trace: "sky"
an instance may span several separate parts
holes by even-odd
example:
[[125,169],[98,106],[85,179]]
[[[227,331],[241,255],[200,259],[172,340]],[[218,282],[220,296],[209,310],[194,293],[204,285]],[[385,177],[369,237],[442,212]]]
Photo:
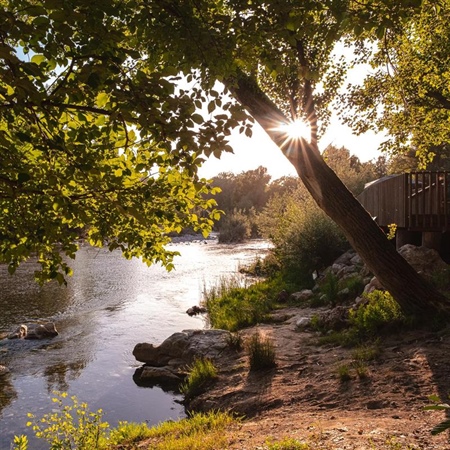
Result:
[[[200,175],[207,178],[211,178],[221,172],[228,172],[239,173],[263,166],[267,168],[270,175],[275,179],[285,176],[296,176],[295,169],[282,153],[280,149],[274,144],[259,125],[255,124],[253,128],[253,135],[250,139],[244,135],[233,134],[230,139],[230,143],[234,150],[234,154],[223,153],[220,159],[211,156],[203,165],[200,171]],[[377,158],[380,154],[378,148],[384,138],[371,132],[361,136],[354,135],[349,127],[339,122],[338,116],[333,116],[329,128],[318,144],[321,151],[331,144],[337,147],[345,146],[351,153],[359,157],[363,163]]]

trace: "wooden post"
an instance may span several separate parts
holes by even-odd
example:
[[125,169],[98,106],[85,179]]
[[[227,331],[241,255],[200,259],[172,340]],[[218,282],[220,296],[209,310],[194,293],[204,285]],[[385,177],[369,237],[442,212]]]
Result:
[[423,232],[422,233],[422,246],[439,251],[440,251],[441,247],[442,233],[440,232],[431,232],[425,231]]

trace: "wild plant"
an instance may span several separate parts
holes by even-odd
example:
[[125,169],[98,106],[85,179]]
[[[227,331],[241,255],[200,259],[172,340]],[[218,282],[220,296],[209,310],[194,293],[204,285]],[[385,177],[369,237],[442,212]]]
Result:
[[260,333],[256,333],[251,336],[247,342],[247,349],[249,357],[250,370],[260,370],[265,369],[272,368],[276,366],[275,355],[275,348],[273,342],[270,338],[261,337]]

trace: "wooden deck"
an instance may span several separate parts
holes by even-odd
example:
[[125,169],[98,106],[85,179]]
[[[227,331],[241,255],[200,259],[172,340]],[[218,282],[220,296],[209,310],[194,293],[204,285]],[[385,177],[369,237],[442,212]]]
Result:
[[385,177],[372,183],[357,198],[381,227],[386,227],[391,224],[395,224],[400,228],[412,231],[437,231],[444,232],[450,230],[450,172],[437,172],[423,171]]

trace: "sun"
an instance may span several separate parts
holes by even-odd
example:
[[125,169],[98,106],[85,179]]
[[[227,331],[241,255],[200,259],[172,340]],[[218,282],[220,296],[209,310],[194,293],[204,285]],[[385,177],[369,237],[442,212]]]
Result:
[[290,139],[299,139],[301,138],[309,140],[311,132],[310,127],[305,121],[297,119],[288,123],[284,124],[280,127],[280,130],[284,131]]

